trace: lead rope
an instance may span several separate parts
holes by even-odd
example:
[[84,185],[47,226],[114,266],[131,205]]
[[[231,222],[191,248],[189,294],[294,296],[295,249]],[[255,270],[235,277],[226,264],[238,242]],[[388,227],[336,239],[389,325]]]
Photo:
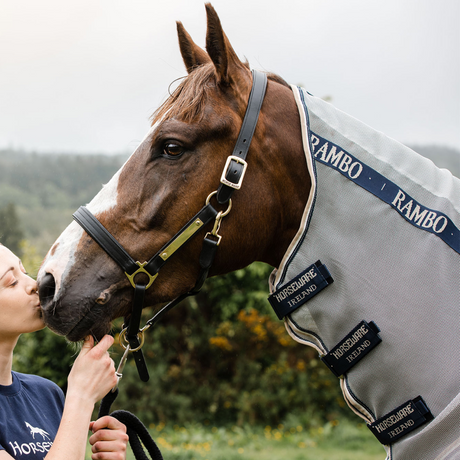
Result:
[[152,460],[163,460],[163,457],[158,447],[145,426],[135,415],[125,410],[116,410],[109,414],[112,403],[118,395],[118,388],[113,391],[109,392],[103,399],[100,406],[98,414],[98,418],[107,415],[114,417],[126,426],[130,445],[136,459],[137,460],[150,460],[143,449],[146,448]]
[[136,460],[150,460],[146,454],[144,448],[148,451],[152,460],[163,460],[161,452],[145,426],[140,419],[130,412],[125,410],[117,410],[110,413],[110,408],[117,397],[119,392],[118,387],[118,383],[122,376],[123,369],[127,360],[128,354],[130,350],[129,342],[125,350],[116,372],[118,379],[117,385],[102,399],[98,413],[98,418],[109,415],[117,419],[126,426],[130,445]]
[[[215,225],[213,231],[205,236],[199,261],[201,269],[196,285],[191,291],[179,297],[164,307],[149,320],[143,328],[139,330],[140,314],[140,308],[131,318],[128,325],[120,334],[120,342],[123,347],[122,340],[127,342],[124,353],[121,359],[116,373],[118,378],[117,385],[102,399],[98,414],[98,418],[108,414],[126,425],[130,445],[136,460],[150,460],[144,450],[144,446],[153,460],[163,460],[161,452],[145,426],[138,417],[126,410],[116,410],[109,414],[112,405],[118,395],[118,383],[122,376],[123,369],[131,350],[134,354],[137,367],[143,381],[141,368],[146,370],[148,380],[148,372],[146,368],[141,349],[144,342],[144,332],[159,321],[164,315],[168,311],[187,297],[198,294],[206,279],[220,241],[218,233],[218,226]],[[136,290],[143,298],[143,289],[136,286]],[[218,237],[217,241],[212,240],[209,236]],[[131,348],[134,344],[137,348]],[[139,359],[135,353],[139,353]],[[134,299],[134,304],[138,303]]]

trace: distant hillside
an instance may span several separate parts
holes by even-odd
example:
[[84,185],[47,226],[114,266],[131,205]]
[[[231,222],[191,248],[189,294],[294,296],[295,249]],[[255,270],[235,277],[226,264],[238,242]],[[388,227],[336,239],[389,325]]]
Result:
[[12,201],[19,205],[29,209],[37,207],[60,209],[78,206],[82,203],[90,200],[100,189],[103,183],[107,182],[125,161],[126,156],[50,154],[41,154],[4,150],[0,154],[0,194],[2,202]]
[[51,154],[40,154],[9,150],[0,150],[0,187],[1,207],[10,203],[15,203],[24,235],[44,255],[56,238],[72,220],[72,213],[81,205],[88,203],[92,198],[123,164],[127,156]]
[[415,145],[411,146],[408,146],[418,153],[430,159],[440,168],[444,168],[450,170],[452,174],[460,178],[460,151],[451,148],[438,146],[420,146]]
[[[81,205],[88,203],[92,198],[113,175],[127,159],[127,155],[110,156],[106,155],[39,154],[12,150],[0,150],[0,208],[10,203],[15,204],[24,236],[44,255],[56,238],[72,220],[72,213]],[[429,158],[439,167],[449,169],[455,176],[460,177],[460,151],[438,146],[411,146],[412,149]]]

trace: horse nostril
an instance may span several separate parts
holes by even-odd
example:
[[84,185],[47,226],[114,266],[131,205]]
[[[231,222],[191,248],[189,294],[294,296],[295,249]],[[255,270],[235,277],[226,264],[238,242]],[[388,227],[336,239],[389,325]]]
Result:
[[48,273],[40,280],[39,289],[39,294],[40,302],[43,306],[50,300],[54,298],[55,291],[56,285],[55,280],[52,274]]

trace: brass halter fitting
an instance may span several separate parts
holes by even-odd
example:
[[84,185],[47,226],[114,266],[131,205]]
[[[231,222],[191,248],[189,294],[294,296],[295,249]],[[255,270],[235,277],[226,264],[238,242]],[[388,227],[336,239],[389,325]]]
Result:
[[148,289],[152,284],[158,275],[158,273],[152,275],[143,267],[148,263],[146,262],[142,263],[136,260],[136,264],[140,267],[131,275],[129,275],[126,271],[125,274],[130,282],[134,289],[136,286],[134,280],[135,276],[140,273],[144,273],[148,276],[149,280],[148,284],[146,285],[145,289]]
[[140,331],[138,332],[137,337],[140,343],[139,347],[135,348],[136,349],[131,349],[128,341],[126,338],[126,334],[128,329],[127,327],[120,332],[119,337],[119,342],[122,347],[126,350],[128,347],[130,352],[134,352],[140,350],[142,347],[144,343],[144,328]]
[[[218,233],[221,224],[222,218],[229,214],[230,211],[232,207],[232,200],[230,199],[228,203],[228,207],[227,208],[224,212],[222,211],[218,212],[217,216],[216,216],[214,225],[212,231],[207,233],[205,236],[205,238],[209,235],[216,237],[218,241],[216,245],[219,245],[222,238]],[[217,191],[214,191],[207,197],[206,201],[206,205],[208,205],[212,197],[213,196],[217,194]]]

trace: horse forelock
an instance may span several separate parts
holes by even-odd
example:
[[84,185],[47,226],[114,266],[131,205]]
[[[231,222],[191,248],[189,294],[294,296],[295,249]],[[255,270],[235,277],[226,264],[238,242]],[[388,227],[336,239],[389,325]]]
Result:
[[[191,123],[199,121],[205,112],[204,107],[208,101],[210,91],[216,88],[218,84],[214,66],[213,64],[206,64],[197,67],[187,76],[183,77],[182,81],[169,97],[151,116],[152,126],[171,119],[176,118]],[[268,79],[290,88],[289,84],[279,76],[273,73],[267,73]],[[249,65],[246,61],[243,65],[249,70]]]
[[173,118],[181,119],[186,122],[194,122],[200,119],[204,112],[204,107],[208,100],[209,91],[217,86],[217,82],[213,64],[206,64],[198,67],[182,80],[178,87],[174,90],[167,100],[156,110],[152,116],[152,126],[161,121],[166,121]]

